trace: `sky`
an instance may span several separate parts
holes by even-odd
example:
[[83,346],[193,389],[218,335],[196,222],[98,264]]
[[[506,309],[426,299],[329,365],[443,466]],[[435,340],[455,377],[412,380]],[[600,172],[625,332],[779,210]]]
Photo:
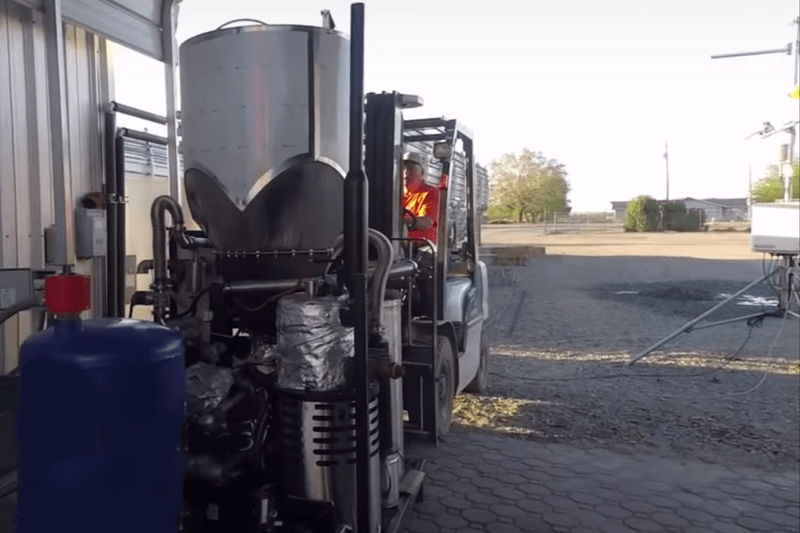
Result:
[[[485,165],[505,154],[528,148],[565,164],[571,186],[570,202],[574,212],[611,211],[611,202],[647,194],[662,200],[666,195],[665,140],[669,151],[669,198],[734,198],[747,196],[750,178],[754,183],[777,157],[779,144],[789,142],[789,135],[744,139],[770,121],[775,127],[800,118],[800,102],[787,96],[795,87],[794,57],[784,53],[712,60],[710,55],[780,49],[797,39],[798,0],[478,0],[365,0],[365,88],[367,92],[395,91],[423,96],[425,105],[408,113],[407,117],[440,116],[459,119],[474,131],[477,161]],[[336,0],[225,0],[182,0],[177,35],[179,43],[235,18],[250,17],[272,24],[321,25],[320,10],[329,8],[339,31],[350,33],[350,3]],[[161,114],[165,112],[163,69],[158,62],[117,46],[115,50],[115,100]],[[144,126],[128,118],[130,127]]]

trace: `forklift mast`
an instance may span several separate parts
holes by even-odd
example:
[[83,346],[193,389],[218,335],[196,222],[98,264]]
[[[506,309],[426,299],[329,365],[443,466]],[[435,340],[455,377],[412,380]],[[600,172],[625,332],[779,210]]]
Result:
[[[402,204],[403,178],[401,168],[401,154],[408,150],[425,153],[431,162],[428,174],[439,171],[440,202],[438,249],[436,256],[436,274],[441,283],[437,283],[437,319],[441,320],[444,296],[444,283],[450,270],[450,262],[454,259],[458,261],[460,271],[474,272],[478,259],[478,215],[475,163],[472,132],[455,119],[437,118],[407,120],[403,119],[403,110],[421,106],[423,100],[418,96],[384,92],[379,94],[369,93],[366,98],[365,113],[365,171],[370,180],[369,205],[375,207],[369,211],[369,227],[379,231],[392,241],[397,252],[404,237],[402,220],[403,208]],[[450,224],[455,218],[450,193],[454,167],[453,161],[458,148],[463,152],[464,168],[464,190],[466,207],[466,240],[463,244],[456,242],[452,248],[449,238]],[[434,149],[437,143],[447,143],[451,148],[448,157],[438,158]]]

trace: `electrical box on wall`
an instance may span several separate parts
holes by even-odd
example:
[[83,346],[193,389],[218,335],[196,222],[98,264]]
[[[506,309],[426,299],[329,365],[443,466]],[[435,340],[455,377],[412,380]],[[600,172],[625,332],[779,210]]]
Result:
[[76,212],[76,225],[75,229],[76,241],[76,254],[78,258],[83,259],[98,257],[106,256],[106,240],[107,236],[106,221],[106,212],[102,209],[96,209],[78,208]]
[[34,287],[33,277],[31,269],[0,269],[0,309],[7,308],[22,301],[30,299],[33,295]]

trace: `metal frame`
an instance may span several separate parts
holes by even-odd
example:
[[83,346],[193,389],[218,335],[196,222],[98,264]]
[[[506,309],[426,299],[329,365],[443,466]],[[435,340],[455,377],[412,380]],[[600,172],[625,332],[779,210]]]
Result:
[[182,190],[179,172],[178,147],[178,118],[177,103],[178,95],[177,70],[179,57],[177,41],[175,35],[177,26],[178,4],[175,0],[164,0],[162,7],[162,38],[163,60],[165,67],[165,76],[167,115],[166,120],[168,134],[167,139],[170,194],[178,203],[182,205]]
[[[774,254],[779,256],[782,264],[778,267],[749,284],[699,316],[685,324],[645,350],[630,357],[628,364],[632,365],[665,344],[682,334],[698,330],[740,321],[750,320],[758,317],[771,316],[783,317],[787,314],[796,318],[800,317],[790,309],[793,296],[800,304],[800,294],[794,289],[793,270],[798,265],[798,257],[788,254]],[[753,287],[776,275],[780,274],[780,286],[779,301],[776,311],[769,313],[758,313],[722,320],[701,325],[697,325],[716,311],[737,298]]]
[[70,167],[68,157],[69,152],[64,54],[64,41],[62,7],[61,0],[47,0],[45,11],[45,25],[46,29],[48,90],[50,106],[49,113],[51,136],[55,230],[52,234],[54,242],[48,244],[53,256],[46,259],[49,264],[63,266],[69,265],[74,254],[71,218],[72,210],[72,197]]
[[[471,130],[456,120],[450,120],[442,118],[417,119],[405,121],[403,127],[404,134],[403,141],[408,142],[430,141],[435,142],[447,141],[455,148],[456,141],[461,139],[466,157],[466,193],[467,207],[472,216],[467,217],[468,248],[467,252],[468,268],[470,273],[474,272],[477,264],[478,254],[477,211],[475,173],[475,159],[473,149],[473,135]],[[442,219],[441,215],[442,205],[446,213],[447,205],[447,195],[443,194],[444,201],[440,200],[440,225],[439,244],[446,243],[446,224],[441,224]],[[446,275],[448,254],[440,254],[440,272],[444,280]],[[443,161],[442,172],[449,178],[450,168],[453,160],[452,156],[448,160]],[[445,216],[445,223],[448,222]],[[438,306],[442,309],[443,305]]]

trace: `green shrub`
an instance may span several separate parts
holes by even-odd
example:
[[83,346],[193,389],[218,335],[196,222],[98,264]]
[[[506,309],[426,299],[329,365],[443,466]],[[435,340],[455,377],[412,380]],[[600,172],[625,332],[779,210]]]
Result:
[[663,231],[684,231],[681,229],[685,223],[684,219],[687,217],[687,210],[685,206],[682,202],[662,202],[661,207],[663,215]]
[[672,230],[683,232],[694,232],[707,230],[707,226],[705,224],[705,215],[704,211],[697,209],[692,209],[687,212],[679,223],[673,225]]
[[630,201],[626,208],[624,226],[624,231],[638,231],[642,232],[651,231],[657,231],[659,224],[660,216],[658,202],[650,196],[638,196]]

